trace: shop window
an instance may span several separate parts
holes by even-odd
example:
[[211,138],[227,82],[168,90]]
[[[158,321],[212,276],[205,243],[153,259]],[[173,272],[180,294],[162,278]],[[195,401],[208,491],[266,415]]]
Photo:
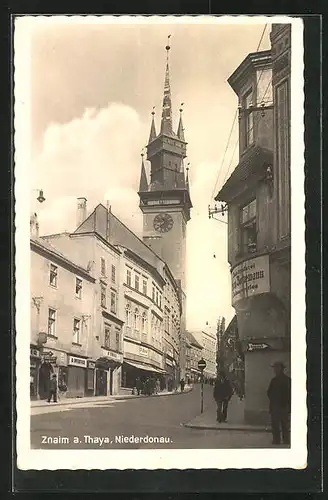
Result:
[[245,114],[244,127],[244,139],[245,149],[251,145],[254,141],[254,117],[252,109],[253,103],[252,104],[253,96],[253,92],[251,88],[244,97],[243,100],[243,109]]
[[102,276],[106,276],[106,262],[104,258],[102,256],[101,259],[101,274]]
[[111,279],[114,284],[116,281],[116,269],[115,265],[112,265],[111,268]]
[[144,279],[143,282],[143,294],[146,295],[147,295],[147,280]]
[[126,281],[127,285],[131,287],[132,279],[131,271],[128,268],[127,270]]
[[89,368],[87,370],[87,389],[89,390],[93,390],[94,386],[94,370]]
[[48,335],[55,336],[56,334],[56,310],[51,308],[49,308],[48,311]]
[[58,267],[52,264],[50,266],[50,273],[49,282],[51,286],[56,287],[57,287],[58,269]]
[[73,321],[73,343],[80,344],[81,338],[81,320],[79,319],[74,318]]
[[60,366],[58,370],[58,387],[59,391],[64,392],[66,392],[68,387],[68,368],[66,367]]
[[104,346],[105,348],[110,349],[110,336],[111,332],[110,325],[105,325],[104,332]]
[[101,307],[107,308],[106,307],[106,287],[105,285],[101,285]]
[[82,295],[82,279],[78,278],[76,278],[75,289],[75,293],[76,297],[81,299]]
[[256,198],[249,203],[241,208],[240,213],[240,249],[242,254],[246,254],[256,252],[257,248],[257,239],[256,216]]
[[116,292],[112,291],[111,290],[110,298],[111,296],[110,308],[111,312],[115,314],[116,314],[117,310],[117,297]]

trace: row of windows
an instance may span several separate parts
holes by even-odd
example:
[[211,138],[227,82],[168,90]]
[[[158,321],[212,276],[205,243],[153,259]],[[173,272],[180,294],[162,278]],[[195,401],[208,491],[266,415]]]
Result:
[[[128,268],[126,270],[126,284],[130,287],[142,293],[146,296],[148,296],[148,282],[147,278],[146,278],[135,271],[134,274],[134,281],[132,275],[132,269]],[[162,294],[158,287],[152,282],[152,298],[153,302],[157,304],[162,309]]]
[[119,328],[111,324],[105,323],[104,328],[104,336],[103,347],[107,349],[120,352],[122,351],[121,338],[121,333]]
[[[58,266],[51,264],[50,266],[49,279],[49,283],[52,287],[57,288],[58,284]],[[82,298],[82,279],[81,279],[77,277],[75,279],[75,296],[78,298]]]
[[[72,329],[72,342],[77,344],[81,344],[82,336],[82,320],[79,318],[73,318]],[[48,311],[48,335],[55,337],[58,335],[56,335],[57,321],[57,312],[54,308],[49,308]]]
[[[107,277],[107,264],[105,258],[101,257],[101,274],[103,277]],[[116,269],[115,265],[112,264],[111,267],[111,281],[114,283],[116,283]]]
[[[110,311],[114,314],[118,313],[117,312],[117,294],[114,290],[110,290]],[[106,308],[107,308],[107,286],[103,284],[101,284],[100,289],[100,299],[101,307]]]

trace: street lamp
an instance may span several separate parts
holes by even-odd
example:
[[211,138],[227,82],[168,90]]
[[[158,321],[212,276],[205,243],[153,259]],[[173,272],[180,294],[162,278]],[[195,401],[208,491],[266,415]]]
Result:
[[44,202],[47,199],[44,196],[43,189],[33,189],[33,191],[37,191],[38,193],[38,195],[36,199],[40,204]]

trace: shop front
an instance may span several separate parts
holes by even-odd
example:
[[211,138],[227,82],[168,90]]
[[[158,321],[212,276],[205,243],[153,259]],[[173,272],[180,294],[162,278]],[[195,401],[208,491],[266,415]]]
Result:
[[91,360],[87,360],[87,364],[85,385],[85,392],[86,396],[91,396],[95,395],[95,380],[96,362]]
[[39,370],[41,362],[41,356],[39,348],[35,346],[30,346],[30,400],[34,400],[38,399],[39,374]]
[[271,364],[277,360],[284,362],[288,373],[290,364],[290,336],[288,299],[276,278],[276,274],[284,272],[271,260],[269,255],[263,255],[244,262],[232,269],[232,304],[236,311],[239,336],[245,363],[245,422],[255,424],[269,423],[267,389],[273,374]]
[[85,382],[87,366],[87,359],[73,355],[68,355],[68,369],[67,392],[67,397],[85,397]]
[[133,360],[127,359],[125,358],[123,363],[122,372],[122,387],[126,388],[133,389],[137,386],[137,380],[139,379],[141,383],[141,387],[143,387],[148,379],[155,381],[159,380],[161,389],[165,387],[164,381],[164,377],[165,371],[161,369],[151,365],[144,363],[137,362]]
[[96,363],[96,395],[114,395],[119,394],[121,383],[121,370],[123,359],[123,354],[106,348],[101,348],[101,354]]
[[39,399],[46,399],[49,397],[50,381],[52,375],[55,374],[57,375],[58,367],[57,361],[58,359],[58,353],[52,349],[51,351],[43,348],[41,352],[41,356],[39,365],[38,376],[38,395]]

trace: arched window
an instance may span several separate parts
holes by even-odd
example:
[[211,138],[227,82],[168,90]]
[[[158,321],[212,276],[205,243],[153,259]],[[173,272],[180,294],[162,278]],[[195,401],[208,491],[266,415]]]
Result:
[[125,308],[126,320],[126,326],[131,326],[131,307],[130,303],[127,303]]
[[147,315],[145,311],[142,315],[142,332],[145,333],[147,332]]
[[139,317],[139,312],[138,308],[135,308],[134,313],[134,326],[135,330],[139,331],[140,329],[139,319],[140,315]]

